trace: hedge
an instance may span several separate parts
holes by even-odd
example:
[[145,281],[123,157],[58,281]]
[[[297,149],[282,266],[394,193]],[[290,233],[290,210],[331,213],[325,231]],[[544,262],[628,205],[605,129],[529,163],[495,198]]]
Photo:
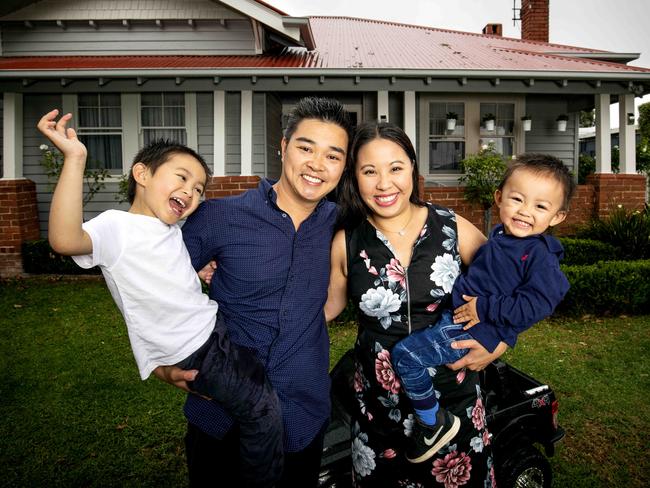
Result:
[[561,237],[559,239],[564,249],[565,255],[562,264],[567,266],[580,265],[588,265],[596,263],[600,261],[612,261],[620,258],[621,252],[616,246],[596,240]]
[[583,314],[641,314],[650,312],[650,260],[640,260],[636,261],[602,261],[592,265],[572,266],[561,265],[561,267],[571,285],[570,289],[556,312],[570,315]]
[[32,241],[25,241],[22,245],[23,266],[25,273],[38,274],[71,274],[75,275],[86,274],[101,274],[99,268],[84,269],[75,264],[70,257],[61,255],[53,251],[46,239],[40,239]]

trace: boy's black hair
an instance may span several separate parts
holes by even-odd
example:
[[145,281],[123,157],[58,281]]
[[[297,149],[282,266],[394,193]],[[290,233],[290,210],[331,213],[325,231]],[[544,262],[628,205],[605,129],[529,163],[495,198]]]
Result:
[[412,177],[413,189],[408,201],[419,206],[425,205],[419,194],[419,173],[416,154],[415,150],[407,134],[397,125],[385,122],[368,121],[358,126],[353,137],[348,154],[344,171],[338,189],[338,202],[340,206],[339,218],[337,224],[337,228],[352,229],[366,219],[370,211],[361,198],[355,172],[358,155],[362,147],[376,139],[383,139],[397,144],[407,155],[412,165]]
[[506,182],[517,169],[526,169],[535,173],[548,175],[554,179],[562,185],[564,196],[562,205],[560,210],[567,211],[569,207],[569,202],[575,191],[576,185],[570,172],[563,162],[554,156],[546,154],[530,153],[526,153],[518,156],[509,165],[497,189],[502,190]]
[[196,159],[201,165],[205,171],[208,178],[211,174],[211,171],[204,159],[194,150],[184,145],[177,142],[164,139],[158,139],[141,148],[135,156],[129,173],[127,197],[130,204],[132,204],[135,198],[137,185],[132,172],[133,166],[137,163],[142,163],[154,174],[159,167],[170,159],[174,154],[183,154],[188,155]]
[[350,139],[354,127],[349,113],[338,100],[330,98],[306,97],[301,99],[290,113],[288,117],[287,124],[283,134],[286,140],[290,140],[297,127],[302,120],[309,119],[314,119],[335,124],[345,130]]

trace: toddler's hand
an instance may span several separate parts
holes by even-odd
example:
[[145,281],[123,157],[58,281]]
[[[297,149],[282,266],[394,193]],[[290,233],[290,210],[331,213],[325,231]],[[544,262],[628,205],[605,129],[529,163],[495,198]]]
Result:
[[57,123],[56,118],[59,111],[55,109],[44,115],[39,121],[37,125],[38,129],[59,149],[64,156],[66,160],[74,159],[85,162],[87,154],[87,150],[83,143],[78,139],[75,129],[66,127],[68,121],[72,118],[72,114],[66,114],[60,117]]
[[476,307],[477,297],[473,297],[464,295],[462,297],[467,303],[455,309],[453,318],[455,324],[463,323],[467,322],[463,328],[463,330],[467,330],[480,322]]
[[198,271],[198,275],[200,279],[208,285],[210,285],[214,272],[218,266],[214,260],[208,263],[205,267]]

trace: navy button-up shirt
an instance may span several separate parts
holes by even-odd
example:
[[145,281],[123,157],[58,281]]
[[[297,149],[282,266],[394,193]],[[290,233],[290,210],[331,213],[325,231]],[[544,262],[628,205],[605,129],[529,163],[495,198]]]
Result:
[[[184,239],[194,266],[198,270],[214,259],[219,264],[211,282],[209,294],[219,304],[232,342],[251,349],[265,366],[269,378],[278,394],[283,411],[286,449],[290,452],[300,451],[310,443],[330,415],[329,378],[329,341],[323,311],[329,281],[330,247],[336,215],[335,205],[323,200],[296,231],[290,216],[276,206],[277,197],[270,181],[262,180],[257,188],[238,196],[204,201],[183,226]],[[195,395],[188,395],[184,410],[188,421],[214,437],[220,438],[230,429],[233,421],[217,403],[205,400]]]

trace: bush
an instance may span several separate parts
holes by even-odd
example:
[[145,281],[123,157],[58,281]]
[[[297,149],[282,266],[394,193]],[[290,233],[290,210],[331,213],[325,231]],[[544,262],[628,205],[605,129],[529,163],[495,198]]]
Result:
[[564,248],[565,254],[562,264],[568,266],[593,264],[599,261],[618,260],[620,256],[620,250],[616,247],[610,244],[590,239],[584,239],[561,237],[559,240]]
[[619,248],[623,259],[650,259],[650,207],[647,203],[643,210],[628,211],[624,207],[620,206],[612,212],[607,219],[594,219],[584,227],[578,230],[577,237],[597,240],[614,245]]
[[101,274],[100,268],[96,267],[89,269],[84,269],[78,266],[70,257],[61,255],[52,250],[46,238],[32,241],[25,241],[22,245],[23,267],[25,272],[35,274],[70,274],[74,275],[85,274]]
[[650,259],[640,261],[621,261],[599,262],[595,264],[586,266],[561,266],[571,285],[570,289],[557,310],[560,313],[565,313],[570,315],[581,314],[638,314],[650,312]]

